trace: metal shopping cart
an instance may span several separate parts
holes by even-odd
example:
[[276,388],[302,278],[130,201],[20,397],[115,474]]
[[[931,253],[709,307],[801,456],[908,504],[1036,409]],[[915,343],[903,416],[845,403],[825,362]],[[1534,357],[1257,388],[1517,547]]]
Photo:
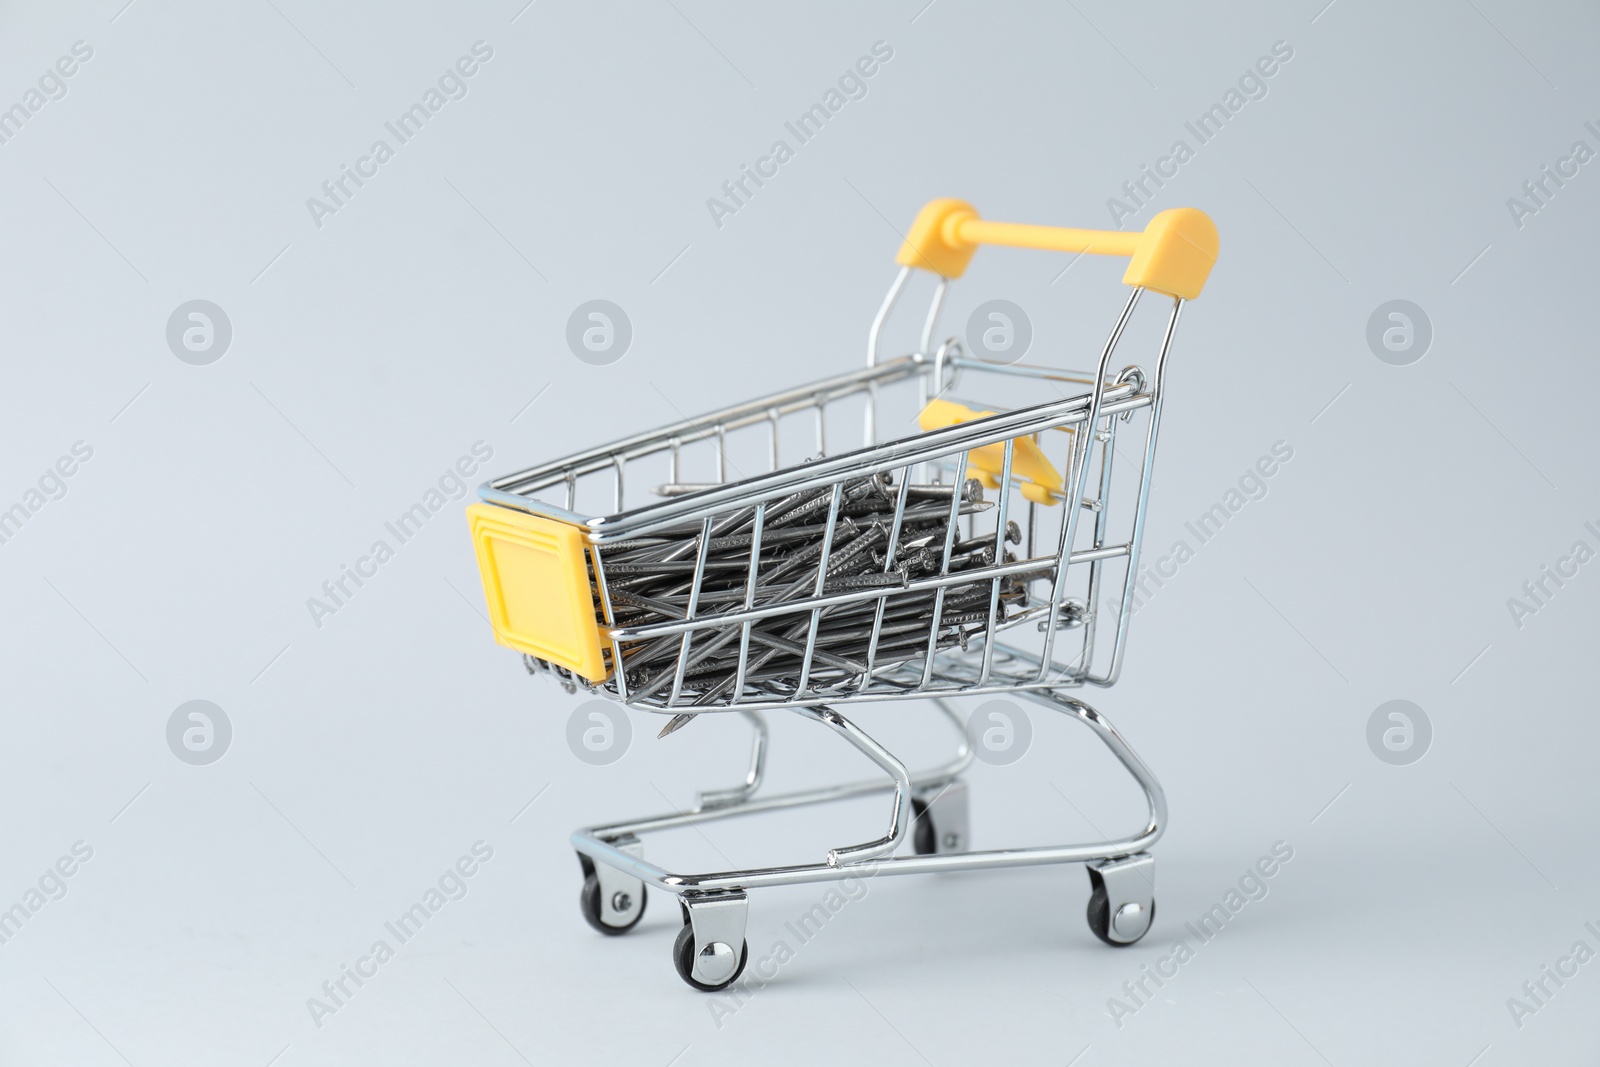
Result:
[[[1161,785],[1110,722],[1071,691],[1114,684],[1122,669],[1164,394],[1168,351],[1183,303],[1199,295],[1218,252],[1213,222],[1194,208],[1163,211],[1139,234],[987,222],[961,200],[936,200],[922,209],[897,257],[901,268],[869,330],[866,367],[694,418],[487,482],[468,512],[496,639],[523,654],[529,670],[638,710],[671,716],[663,735],[703,714],[737,712],[754,727],[752,757],[742,786],[702,793],[693,810],[581,829],[571,836],[585,876],[580,906],[591,925],[613,935],[633,928],[644,914],[647,886],[677,896],[685,922],[672,951],[678,974],[695,989],[718,990],[737,980],[746,965],[747,894],[753,889],[860,877],[1085,862],[1091,879],[1088,925],[1108,945],[1136,943],[1154,919],[1152,846],[1163,833],[1167,811]],[[977,744],[951,698],[1011,693],[1076,718],[1091,729],[1142,788],[1150,814],[1137,834],[1091,844],[972,851],[963,774]],[[981,357],[956,338],[934,345],[944,295],[981,243],[1129,257],[1123,281],[1132,288],[1092,371],[1077,372]],[[643,835],[714,820],[877,793],[893,793],[888,830],[880,839],[834,849],[808,863],[705,873],[673,872],[643,857]],[[816,722],[867,756],[886,778],[760,797],[768,749],[763,711],[781,708]],[[955,759],[916,773],[843,713],[849,704],[928,699],[964,738]],[[917,270],[938,276],[915,353],[882,359],[884,325]],[[1147,291],[1170,300],[1152,367],[1113,368],[1114,354]],[[1022,404],[971,400],[973,388],[1027,390]],[[748,474],[752,455],[768,470]]]

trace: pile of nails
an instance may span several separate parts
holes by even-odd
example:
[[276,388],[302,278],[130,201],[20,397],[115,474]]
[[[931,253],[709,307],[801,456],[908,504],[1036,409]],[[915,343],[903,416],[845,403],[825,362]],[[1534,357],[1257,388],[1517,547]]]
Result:
[[[615,626],[633,626],[687,619],[692,598],[696,619],[815,597],[820,569],[823,595],[863,589],[884,590],[883,595],[821,608],[806,685],[813,690],[858,680],[865,674],[926,655],[932,638],[936,648],[963,647],[989,626],[993,579],[946,585],[934,635],[936,595],[933,591],[894,593],[918,579],[945,573],[947,544],[950,575],[995,564],[996,534],[964,539],[950,528],[953,507],[957,520],[989,510],[981,483],[906,486],[898,529],[894,520],[902,489],[888,473],[844,482],[831,538],[827,537],[834,486],[799,492],[765,505],[757,547],[756,508],[748,507],[714,518],[706,545],[702,523],[602,547],[601,560]],[[630,700],[667,697],[677,684],[680,703],[703,706],[731,701],[739,678],[743,625],[695,630],[678,684],[683,636],[673,635],[623,646],[623,666]],[[743,678],[745,686],[769,694],[793,693],[800,683],[812,622],[810,609],[759,619],[751,627]],[[997,623],[1027,604],[1024,580],[1002,578],[993,616]],[[1021,531],[1008,522],[1003,542],[1017,544]],[[754,583],[750,579],[752,554],[757,562]]]

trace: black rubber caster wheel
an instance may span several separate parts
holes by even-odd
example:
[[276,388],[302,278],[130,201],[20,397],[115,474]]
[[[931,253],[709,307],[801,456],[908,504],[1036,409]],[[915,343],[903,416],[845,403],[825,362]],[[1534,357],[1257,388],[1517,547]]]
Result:
[[[1108,895],[1104,886],[1098,884],[1093,887],[1087,908],[1087,919],[1090,929],[1101,941],[1113,947],[1125,948],[1137,943],[1145,934],[1131,942],[1112,940],[1110,936],[1110,922],[1111,918]],[[1146,925],[1146,933],[1153,927],[1156,911],[1155,903],[1152,898],[1150,922]]]
[[692,977],[694,938],[692,925],[686,923],[677,937],[673,947],[673,961],[678,974],[689,985],[704,992],[715,992],[723,989],[735,982],[742,974],[748,960],[748,941],[742,941],[738,966],[730,977],[718,984],[709,984],[703,983]]
[[629,932],[637,925],[645,912],[648,898],[642,885],[638,892],[638,900],[626,902],[633,910],[632,918],[626,925],[615,926],[602,922],[600,888],[597,874],[590,873],[585,878],[580,896],[580,908],[585,919],[591,927],[604,934],[614,936]]
[[929,814],[927,804],[913,797],[912,804],[913,825],[912,830],[913,847],[916,855],[931,855],[937,853],[937,832],[933,819]]

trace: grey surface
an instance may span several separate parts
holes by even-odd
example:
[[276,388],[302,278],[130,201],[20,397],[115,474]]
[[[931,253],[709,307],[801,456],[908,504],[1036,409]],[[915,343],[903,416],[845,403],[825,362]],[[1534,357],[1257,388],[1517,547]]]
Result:
[[[1,149],[0,329],[6,352],[0,506],[10,507],[78,440],[94,454],[0,551],[5,701],[0,738],[0,907],[18,900],[80,840],[94,853],[0,950],[0,1061],[8,1064],[841,1063],[1438,1063],[1592,1062],[1600,962],[1589,962],[1519,1028],[1506,1002],[1600,926],[1593,656],[1600,563],[1587,564],[1519,627],[1506,602],[1581,539],[1597,549],[1592,290],[1600,162],[1587,165],[1519,228],[1506,201],[1580,139],[1600,149],[1592,6],[1472,2],[1013,7],[951,1],[772,9],[689,0],[632,5],[193,3],[10,5],[0,20],[0,105],[18,99],[78,39],[95,54]],[[660,895],[633,936],[601,940],[578,919],[572,826],[663,809],[740,774],[743,738],[735,722],[705,723],[657,744],[647,720],[617,763],[581,762],[564,740],[575,699],[533,680],[489,636],[459,501],[451,501],[320,628],[305,604],[481,440],[493,474],[776,386],[855,366],[902,229],[927,198],[958,195],[1003,220],[1109,226],[1106,202],[1281,39],[1295,54],[1129,225],[1168,205],[1202,206],[1221,228],[1223,259],[1179,335],[1149,538],[1164,549],[1280,440],[1294,457],[1138,614],[1124,684],[1091,694],[1165,780],[1174,818],[1158,853],[1160,916],[1145,943],[1114,952],[1086,931],[1082,871],[1060,868],[872,884],[736,1013],[719,1019],[670,970],[673,909]],[[1037,716],[1027,757],[971,773],[980,845],[1086,839],[1130,825],[1137,797],[1084,732]],[[1077,364],[1120,300],[1115,264],[994,249],[954,291],[947,330],[992,297],[1029,310],[1037,355]],[[877,830],[880,806],[680,833],[652,855],[693,865],[807,858]],[[880,39],[894,59],[738,213],[715,226],[704,203]],[[319,229],[304,203],[480,39],[495,53],[430,123]],[[1295,850],[1268,888],[1119,1028],[1108,1003],[1280,840]],[[494,856],[347,1004],[316,1026],[306,1003],[479,840]],[[625,359],[593,366],[566,350],[567,316],[594,298],[624,307],[634,334]],[[1368,751],[1368,717],[1396,698],[1424,708],[1434,731],[1425,759],[1397,767]],[[1397,298],[1425,308],[1434,336],[1424,359],[1396,367],[1367,348],[1368,316]],[[775,785],[864,767],[797,720],[776,725]],[[167,347],[168,316],[192,299],[224,308],[233,340],[215,363],[183,362]],[[232,746],[209,765],[174,757],[167,722],[192,699],[224,709]],[[861,719],[913,758],[935,759],[945,741],[923,708],[889,707]],[[755,897],[750,940],[760,955],[822,894],[799,888]]]

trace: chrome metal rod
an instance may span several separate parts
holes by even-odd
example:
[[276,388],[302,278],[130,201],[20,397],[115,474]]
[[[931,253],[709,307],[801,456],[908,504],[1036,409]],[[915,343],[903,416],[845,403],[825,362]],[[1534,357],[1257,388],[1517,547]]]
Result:
[[884,837],[861,844],[830,849],[827,855],[827,866],[836,868],[849,863],[875,859],[892,853],[904,839],[909,825],[907,815],[912,787],[910,776],[904,764],[883,746],[835,710],[824,705],[797,709],[797,713],[821,723],[843,737],[886,772],[892,779],[895,797],[891,810],[889,829]]
[[874,317],[869,330],[867,346],[867,366],[872,369],[878,365],[878,354],[881,332],[890,313],[902,292],[911,272],[910,267],[901,267],[890,287],[883,302]]
[[[1087,398],[1087,410],[1084,422],[1085,430],[1075,436],[1072,466],[1066,496],[1069,501],[1081,500],[1087,481],[1089,442],[1097,427],[1107,393],[1107,378],[1110,361],[1144,290],[1135,287],[1105,344],[1097,368],[1095,386]],[[1058,555],[1059,562],[1052,588],[1050,616],[1046,624],[1044,648],[1039,678],[1043,681],[1051,659],[1057,632],[1056,622],[1067,584],[1067,567],[1074,547],[1081,508],[1067,507]]]
[[933,338],[936,333],[939,315],[950,284],[950,278],[940,276],[926,316],[919,344],[919,353],[927,354],[933,346]]
[[1038,379],[1074,384],[1094,385],[1094,376],[1089,372],[1078,372],[1047,367],[1022,362],[1003,364],[963,355],[951,356],[948,362],[953,368],[1000,375]]
[[[1097,490],[1093,543],[1096,548],[1104,543],[1109,522],[1118,419],[1107,419],[1101,450],[1100,484]],[[1085,600],[1087,605],[1082,642],[1082,661],[1086,671],[1092,668],[1098,617],[1096,609],[1103,578],[1103,561],[1097,560],[1090,563],[1087,589]]]
[[920,375],[923,362],[914,356],[901,356],[872,366],[845,373],[635,435],[552,462],[503,476],[484,483],[487,488],[517,494],[533,492],[565,480],[569,474],[583,474],[608,466],[618,454],[629,460],[668,449],[674,436],[684,445],[717,436],[719,429],[733,430],[766,420],[771,412],[787,413],[811,408],[819,394],[838,399],[861,390],[869,382],[887,383]]
[[[805,864],[700,874],[678,874],[627,852],[611,840],[652,830],[688,825],[709,818],[719,818],[860,795],[836,789],[779,797],[707,813],[692,813],[581,830],[571,835],[574,848],[597,862],[613,866],[664,891],[676,894],[824,882],[850,877],[966,871],[1087,861],[1128,855],[1150,848],[1163,835],[1167,818],[1166,798],[1159,782],[1107,719],[1090,706],[1056,691],[1029,691],[1030,699],[1070,714],[1090,728],[1137,781],[1146,795],[1148,815],[1142,830],[1130,836],[1096,843],[912,856],[885,857],[841,864]],[[888,787],[879,783],[864,791],[878,791]],[[909,779],[913,785],[921,784],[919,777]]]
[[715,790],[702,791],[697,798],[697,809],[704,811],[747,801],[757,790],[764,779],[769,736],[767,724],[759,712],[743,711],[742,715],[752,726],[754,730],[750,763],[744,783],[739,786]]
[[1165,386],[1166,363],[1183,305],[1183,300],[1174,298],[1174,304],[1163,339],[1150,392],[1152,397],[1135,516],[1129,539],[1130,550],[1122,599],[1116,623],[1116,634],[1111,664],[1103,676],[1091,678],[1096,684],[1108,686],[1115,683],[1122,668],[1131,613],[1131,606],[1136,586],[1141,542],[1146,521]]
[[[841,801],[889,791],[896,787],[896,782],[882,777],[745,800],[715,807],[700,807],[675,814],[594,827],[582,832],[603,840],[609,840],[631,833],[643,833],[678,828],[709,821],[782,809]],[[912,790],[935,788],[963,773],[973,761],[973,755],[966,740],[964,723],[945,700],[935,699],[935,703],[960,734],[961,740],[955,759],[909,775]]]
[[[1006,489],[1010,484],[1015,446],[1015,438],[1005,442],[1002,455],[1002,470],[1000,476],[1001,489],[994,544],[995,562],[1002,563],[1004,559],[1008,517],[1008,507],[1012,494]],[[997,578],[991,581],[987,622],[985,633],[995,633],[1002,580]],[[978,684],[987,684],[991,672],[993,644],[985,640]]]
[[[1089,397],[1081,396],[998,414],[777,471],[689,495],[658,501],[615,515],[590,518],[521,494],[541,487],[535,484],[515,491],[499,488],[504,479],[479,486],[479,497],[485,501],[590,527],[590,542],[598,544],[635,537],[672,526],[704,512],[736,508],[759,500],[833,484],[838,479],[876,473],[1085,420]],[[1106,389],[1106,399],[1100,410],[1101,416],[1142,408],[1151,401],[1129,384]],[[557,464],[548,485],[560,480],[566,467]]]
[[[816,609],[883,598],[887,596],[902,597],[955,585],[969,585],[1008,575],[1055,570],[1055,562],[1048,559],[1031,559],[968,569],[941,576],[932,576],[911,581],[904,586],[857,589],[702,617],[623,627],[606,627],[601,636],[624,641],[648,640],[698,629],[721,629],[747,621],[805,612]],[[1124,543],[1093,549],[1085,549],[1071,555],[1073,563],[1128,554],[1129,546]]]
[[[707,562],[714,523],[712,518],[708,516],[703,520],[699,541],[698,554],[687,606],[687,617],[691,619],[696,616],[701,589]],[[687,667],[689,663],[692,640],[692,631],[686,631],[683,636],[668,704],[677,705],[680,696]]]

